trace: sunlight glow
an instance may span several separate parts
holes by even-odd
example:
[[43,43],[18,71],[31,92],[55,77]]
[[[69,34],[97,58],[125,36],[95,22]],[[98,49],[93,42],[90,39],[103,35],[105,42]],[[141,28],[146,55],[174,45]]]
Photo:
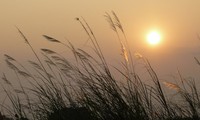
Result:
[[152,45],[156,45],[160,42],[161,38],[159,33],[157,31],[153,31],[149,33],[147,37],[147,39],[148,43]]

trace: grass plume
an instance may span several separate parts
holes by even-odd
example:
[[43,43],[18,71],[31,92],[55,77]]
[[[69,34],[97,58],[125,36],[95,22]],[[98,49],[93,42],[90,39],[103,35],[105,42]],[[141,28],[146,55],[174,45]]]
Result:
[[[20,120],[74,120],[198,120],[200,111],[200,101],[198,89],[194,80],[186,80],[179,72],[180,84],[165,81],[163,85],[153,68],[147,59],[139,53],[135,53],[135,57],[142,62],[148,74],[152,84],[147,84],[140,74],[134,70],[134,63],[132,53],[123,27],[119,18],[114,11],[112,15],[105,13],[106,19],[110,25],[112,30],[116,33],[121,49],[120,53],[122,54],[122,69],[114,66],[113,68],[117,71],[117,75],[113,73],[103,54],[103,53],[94,32],[91,27],[83,17],[77,18],[76,19],[88,36],[95,54],[93,55],[81,48],[77,48],[69,41],[63,42],[47,35],[43,35],[44,39],[57,45],[63,45],[69,49],[74,56],[74,61],[70,61],[60,54],[55,51],[48,48],[41,48],[41,54],[36,53],[36,52],[30,41],[19,28],[16,27],[19,33],[30,48],[36,60],[27,60],[32,69],[30,70],[14,58],[6,54],[4,55],[6,64],[13,72],[16,77],[18,87],[14,86],[6,73],[2,73],[2,79],[5,83],[1,85],[6,95],[4,102],[9,99],[11,106],[1,105],[13,119]],[[175,97],[180,98],[180,101],[171,101],[164,91],[164,85],[175,92]],[[25,79],[30,86],[25,86],[22,81]],[[199,64],[199,60],[195,57],[197,64]]]

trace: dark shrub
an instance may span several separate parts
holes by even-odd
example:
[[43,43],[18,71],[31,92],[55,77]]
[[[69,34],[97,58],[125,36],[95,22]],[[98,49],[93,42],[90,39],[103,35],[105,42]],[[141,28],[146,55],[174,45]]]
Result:
[[56,111],[49,116],[48,119],[49,120],[92,120],[92,117],[90,112],[87,108],[83,107],[67,107],[69,108],[64,108],[60,110]]

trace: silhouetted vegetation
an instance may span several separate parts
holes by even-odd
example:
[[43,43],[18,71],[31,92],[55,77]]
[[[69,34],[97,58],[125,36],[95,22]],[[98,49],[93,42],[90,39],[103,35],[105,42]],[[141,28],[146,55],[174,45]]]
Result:
[[[50,49],[44,48],[40,49],[42,54],[38,54],[28,39],[21,30],[17,28],[19,33],[29,47],[35,57],[35,60],[28,60],[28,62],[31,66],[31,70],[24,66],[24,63],[20,63],[14,58],[6,54],[5,55],[5,61],[10,69],[13,71],[19,84],[17,88],[7,76],[5,72],[2,77],[5,84],[1,85],[7,96],[11,105],[3,104],[4,113],[17,120],[199,120],[199,112],[200,104],[199,93],[194,80],[187,80],[180,75],[180,84],[165,82],[164,84],[168,87],[172,88],[176,93],[177,101],[171,101],[164,92],[163,85],[147,59],[138,53],[133,56],[122,25],[116,14],[112,11],[112,16],[106,12],[105,16],[112,29],[116,34],[121,48],[122,62],[121,60],[122,70],[118,67],[113,67],[119,74],[113,74],[105,58],[94,34],[87,22],[82,18],[76,18],[76,19],[87,34],[92,45],[93,55],[82,49],[74,47],[69,41],[63,42],[47,35],[43,35],[44,39],[55,44],[63,45],[73,53],[74,57],[74,61],[70,61],[60,54]],[[142,65],[143,65],[151,80],[151,84],[146,84],[139,74],[135,70],[134,60],[140,61]],[[6,117],[0,114],[0,120],[6,120]],[[27,84],[23,84],[22,80],[26,80]]]

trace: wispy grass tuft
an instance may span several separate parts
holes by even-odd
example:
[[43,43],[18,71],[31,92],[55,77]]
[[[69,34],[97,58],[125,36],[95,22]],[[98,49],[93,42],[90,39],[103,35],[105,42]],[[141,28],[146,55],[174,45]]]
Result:
[[[199,92],[195,82],[193,79],[189,80],[184,78],[179,71],[180,84],[176,84],[171,82],[161,82],[159,78],[149,62],[145,57],[138,53],[133,54],[143,64],[151,82],[150,85],[146,83],[144,78],[139,73],[135,71],[133,57],[124,29],[119,18],[114,11],[110,14],[105,12],[106,19],[110,25],[112,30],[116,33],[121,49],[120,53],[123,59],[122,64],[122,70],[118,67],[112,67],[116,70],[117,74],[113,74],[111,67],[106,60],[94,32],[86,20],[82,17],[76,19],[88,36],[95,54],[93,55],[81,48],[77,48],[69,41],[61,41],[47,35],[43,35],[44,39],[56,45],[64,45],[74,56],[74,61],[70,61],[60,54],[55,51],[48,48],[41,48],[41,54],[36,53],[36,52],[30,41],[19,28],[16,27],[19,33],[33,52],[33,56],[37,59],[27,60],[27,61],[31,68],[26,67],[14,58],[6,54],[4,55],[6,64],[13,72],[16,78],[18,85],[15,87],[9,79],[7,73],[2,73],[2,79],[5,83],[1,85],[6,95],[4,102],[9,100],[11,104],[2,105],[5,110],[13,119],[20,120],[102,120],[198,120],[200,112],[200,103]],[[175,94],[173,98],[177,98],[177,101],[171,101],[164,91],[164,88],[168,88],[174,90]],[[195,57],[196,62],[199,64],[199,60]],[[23,83],[25,79],[27,83]]]

